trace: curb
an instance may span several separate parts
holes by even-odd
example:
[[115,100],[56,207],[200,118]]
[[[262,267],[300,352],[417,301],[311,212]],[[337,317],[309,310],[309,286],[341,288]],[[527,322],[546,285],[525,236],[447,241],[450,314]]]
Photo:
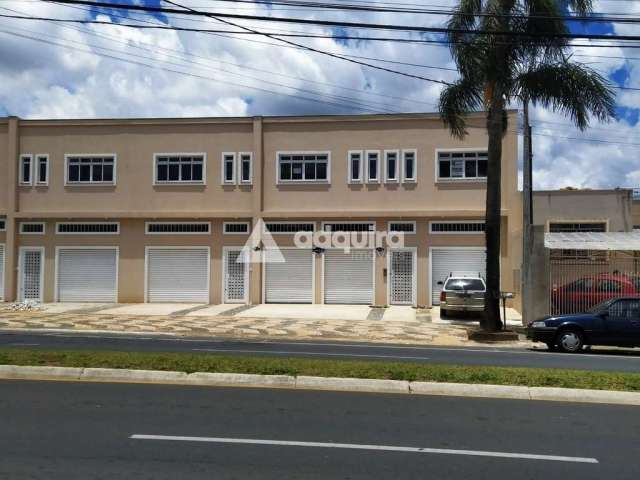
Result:
[[164,384],[175,385],[268,388],[282,388],[300,390],[313,390],[404,394],[417,395],[444,396],[568,402],[626,405],[640,406],[640,392],[631,392],[560,388],[426,382],[414,382],[394,380],[320,377],[305,376],[267,375],[225,373],[187,372],[91,368],[0,365],[0,380],[74,381],[104,383]]

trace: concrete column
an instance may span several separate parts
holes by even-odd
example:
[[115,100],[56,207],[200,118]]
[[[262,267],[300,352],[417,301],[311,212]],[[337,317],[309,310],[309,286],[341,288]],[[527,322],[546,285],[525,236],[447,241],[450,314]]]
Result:
[[7,170],[7,176],[4,187],[7,194],[6,240],[5,263],[5,301],[12,301],[16,300],[17,294],[17,263],[18,247],[16,227],[17,227],[15,215],[19,209],[17,188],[18,168],[19,142],[19,118],[10,116],[8,128],[8,146],[6,158],[8,163]]
[[[262,117],[254,117],[253,122],[253,175],[252,198],[252,248],[258,246],[260,236],[258,233],[262,227],[262,216],[264,208],[263,201],[263,175],[264,167],[263,156],[264,152],[263,139],[263,124]],[[258,304],[262,303],[262,264],[256,261],[261,254],[260,252],[252,252],[252,261],[250,265],[249,286],[249,304]]]
[[549,300],[550,284],[549,280],[550,268],[550,256],[549,249],[545,248],[544,243],[544,226],[534,226],[532,229],[532,247],[529,264],[531,281],[529,286],[530,294],[522,300],[526,302],[530,304],[523,304],[523,311],[527,311],[531,313],[527,318],[531,321],[543,317],[549,313]]

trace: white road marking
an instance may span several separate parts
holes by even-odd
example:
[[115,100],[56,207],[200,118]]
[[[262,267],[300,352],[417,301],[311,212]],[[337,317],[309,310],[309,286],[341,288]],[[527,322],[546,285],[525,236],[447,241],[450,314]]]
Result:
[[306,355],[325,356],[371,358],[402,359],[421,360],[428,360],[428,357],[414,356],[403,356],[385,355],[363,354],[335,353],[300,351],[285,351],[263,350],[237,349],[224,349],[202,348],[197,349],[192,349],[192,351],[211,352],[227,352],[231,353],[235,352],[244,353],[254,353],[280,355]]
[[472,456],[517,459],[596,464],[600,462],[595,458],[531,454],[474,450],[467,450],[432,448],[397,446],[315,442],[289,441],[258,439],[211,437],[183,436],[156,435],[134,434],[129,438],[139,440],[149,440],[216,443],[229,444],[267,445],[282,446],[325,448],[362,450],[436,454]]
[[37,346],[41,344],[36,343],[29,343],[15,342],[13,343],[8,343],[4,345],[9,346]]

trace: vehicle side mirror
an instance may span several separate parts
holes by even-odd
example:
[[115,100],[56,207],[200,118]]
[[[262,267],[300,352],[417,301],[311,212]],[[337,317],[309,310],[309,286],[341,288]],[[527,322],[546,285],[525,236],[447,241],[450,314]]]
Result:
[[438,280],[437,285],[441,286],[445,283],[443,281],[439,281]]

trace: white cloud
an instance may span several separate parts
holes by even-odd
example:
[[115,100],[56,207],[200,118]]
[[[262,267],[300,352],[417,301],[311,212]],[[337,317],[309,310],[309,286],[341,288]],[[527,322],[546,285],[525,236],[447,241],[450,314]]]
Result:
[[[372,111],[434,111],[442,85],[375,70],[303,50],[265,45],[277,41],[263,37],[246,35],[236,39],[207,34],[94,25],[72,25],[0,19],[0,30],[64,44],[76,50],[0,33],[0,104],[7,112],[27,118],[185,116],[227,116],[361,112],[355,104]],[[639,186],[640,178],[637,158],[640,146],[589,142],[589,138],[632,144],[639,143],[637,127],[624,118],[607,125],[599,125],[583,134],[568,125],[568,118],[536,108],[532,112],[534,123],[534,178],[537,188]],[[292,38],[296,42],[334,53],[453,68],[448,48],[436,45],[351,41],[339,43],[331,39]],[[436,15],[421,16],[391,13],[367,13],[287,10],[256,4],[233,5],[212,2],[211,9],[221,11],[384,23],[419,23],[426,26],[442,26],[448,17]],[[575,58],[610,76],[622,67],[630,73],[625,85],[640,87],[639,63],[627,59],[640,54],[619,48],[577,47]],[[80,19],[88,17],[87,10],[40,2],[3,1],[0,6],[33,15]],[[362,60],[366,62],[430,78],[450,80],[456,77],[455,72]],[[236,21],[263,30],[283,30],[307,33],[333,33],[330,29],[299,25]],[[233,29],[209,18],[173,19],[171,24],[194,28]],[[635,113],[640,106],[640,92],[621,91],[617,103]],[[598,11],[618,11],[629,6],[629,2],[595,4]],[[398,32],[367,31],[366,35],[401,36]],[[455,5],[455,0],[438,0],[438,5]],[[202,0],[188,0],[187,5],[202,6]],[[624,33],[627,27],[616,27],[616,33]],[[111,21],[106,13],[97,19]],[[128,63],[110,57],[128,58]],[[132,14],[133,18],[155,19]],[[353,29],[348,32],[353,35],[361,32]],[[317,100],[304,102],[300,97]]]

